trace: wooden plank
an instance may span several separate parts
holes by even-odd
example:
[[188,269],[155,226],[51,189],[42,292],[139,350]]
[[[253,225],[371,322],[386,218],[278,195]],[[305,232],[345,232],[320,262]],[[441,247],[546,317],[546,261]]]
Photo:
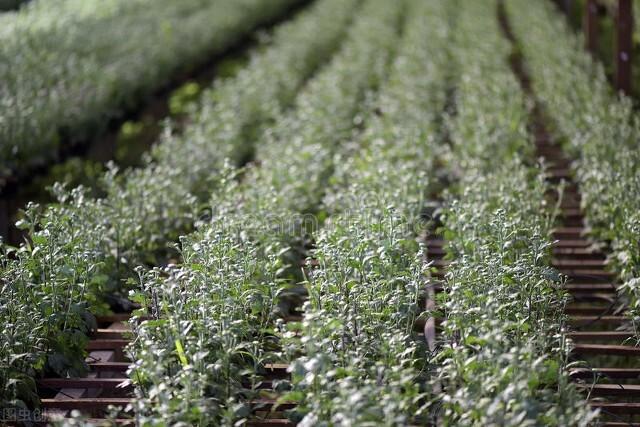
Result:
[[[65,388],[61,389],[54,399],[63,400],[73,400],[81,398],[95,398],[102,393],[102,389],[90,389],[80,387],[82,388]],[[117,359],[122,355],[120,350],[117,351],[108,349],[106,350],[95,350],[90,352],[86,359],[87,363],[98,362],[110,363],[118,361]],[[90,372],[87,378],[108,377],[114,376],[114,372]],[[108,329],[122,329],[125,325],[120,321],[110,323]],[[69,415],[66,412],[60,411],[56,415],[64,417]]]
[[99,372],[126,372],[131,363],[125,362],[88,362],[89,367],[92,371]]
[[87,350],[114,350],[121,349],[127,346],[131,341],[127,339],[104,339],[100,338],[90,340],[87,346]]
[[577,259],[586,260],[588,259],[605,261],[606,259],[605,255],[601,252],[595,249],[591,248],[567,248],[555,247],[552,249],[553,257],[556,259]]
[[130,328],[125,329],[121,329],[99,328],[91,336],[92,338],[103,339],[125,339],[125,336],[132,333]]
[[572,352],[577,354],[602,355],[629,356],[640,356],[640,347],[619,345],[591,344],[577,344],[572,348]]
[[66,399],[50,398],[52,399],[41,399],[41,407],[47,409],[52,409],[73,410],[71,409],[85,410],[106,409],[107,407],[112,405],[116,407],[124,407],[133,401],[131,398],[88,398]]
[[284,363],[269,363],[265,364],[265,369],[272,370],[287,370],[289,366],[288,364]]
[[606,266],[606,261],[602,259],[581,259],[577,258],[561,259],[554,258],[552,261],[552,265],[555,267],[564,268],[576,269],[577,268],[587,268],[602,267]]
[[580,239],[566,239],[558,241],[553,244],[554,248],[587,248],[592,246],[592,242],[587,239],[582,238]]
[[573,301],[584,302],[602,302],[611,303],[615,301],[617,297],[615,292],[607,291],[582,291],[579,289],[572,288],[568,289],[573,300]]
[[567,275],[572,283],[579,284],[585,284],[606,281],[613,281],[615,274],[606,271],[602,269],[595,269],[587,267],[585,268],[557,268],[561,273]]
[[605,377],[613,379],[629,379],[640,378],[640,369],[634,368],[577,368],[570,370],[569,375],[573,378],[592,379],[598,377]]
[[598,5],[596,0],[587,0],[585,4],[585,10],[583,26],[584,32],[585,48],[592,53],[596,53],[598,46]]
[[632,422],[606,422],[602,423],[598,423],[598,427],[640,427],[640,423]]
[[100,316],[96,316],[96,321],[99,323],[107,323],[124,322],[128,322],[131,317],[131,313],[115,313],[113,314]]
[[560,226],[553,229],[553,235],[571,235],[575,236],[580,237],[585,233],[585,228],[583,227],[576,227]]
[[603,256],[594,249],[590,248],[578,247],[573,248],[569,247],[554,247],[552,251],[554,255],[588,255],[597,254]]
[[619,403],[597,402],[589,402],[590,407],[594,409],[600,409],[603,413],[620,414],[640,414],[640,403]]
[[274,364],[266,364],[264,367],[264,374],[272,378],[289,378],[290,374],[288,371],[288,364],[272,363]]
[[565,334],[566,337],[575,341],[617,341],[621,342],[634,336],[633,332],[613,331],[588,331],[582,332],[570,332]]
[[560,204],[560,207],[562,210],[567,209],[580,209],[581,207],[581,202],[572,198],[563,198]]
[[632,37],[633,33],[633,21],[632,0],[618,0],[616,15],[616,37],[615,60],[616,67],[615,82],[617,90],[627,95],[631,95],[632,83],[632,61],[633,41]]
[[104,389],[131,389],[132,387],[127,377],[113,378],[98,378],[85,377],[81,378],[47,378],[39,379],[37,382],[39,386],[56,389],[63,388],[93,388]]
[[578,307],[569,306],[565,307],[565,313],[570,315],[585,316],[592,316],[607,315],[614,314],[617,308],[616,308],[609,305],[605,306]]
[[[135,420],[131,419],[118,418],[114,419],[94,418],[82,418],[83,425],[88,425],[102,427],[110,427],[114,425],[119,426],[135,426]],[[77,419],[67,418],[61,418],[50,416],[49,419],[50,421],[61,422],[67,422],[71,424],[63,424],[66,425],[75,425],[77,424],[72,424],[73,422],[77,423]],[[49,425],[48,421],[46,425]]]
[[591,396],[597,397],[598,396],[622,396],[635,397],[640,396],[640,385],[618,384],[594,384],[592,385],[586,385],[583,387],[585,391],[589,392]]
[[569,316],[569,322],[574,325],[583,324],[587,323],[588,324],[594,323],[603,324],[621,324],[626,323],[631,321],[627,316],[607,315],[603,316]]
[[[571,170],[567,168],[559,167],[551,167],[546,170],[546,174],[553,177],[567,178],[571,178],[572,174]],[[559,154],[561,151],[559,148],[557,151]]]
[[588,293],[615,294],[617,290],[617,286],[610,283],[585,283],[581,284],[571,284],[565,285],[564,289],[571,293],[581,293],[583,294]]

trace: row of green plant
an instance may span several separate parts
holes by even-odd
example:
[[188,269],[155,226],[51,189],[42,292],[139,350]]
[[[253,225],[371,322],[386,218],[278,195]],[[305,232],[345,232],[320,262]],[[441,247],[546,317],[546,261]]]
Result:
[[[140,313],[150,313],[153,319],[140,322],[133,320],[134,340],[128,350],[134,363],[129,375],[136,385],[135,415],[140,425],[236,425],[260,407],[252,399],[271,396],[272,390],[260,390],[260,379],[266,363],[274,360],[273,352],[279,348],[275,333],[284,316],[291,313],[283,307],[284,296],[296,290],[289,271],[299,268],[293,254],[306,233],[305,213],[316,212],[334,165],[334,157],[362,123],[362,112],[371,91],[375,91],[385,76],[397,39],[404,3],[381,0],[368,0],[360,10],[339,53],[320,74],[311,80],[298,96],[292,111],[283,113],[265,130],[257,148],[257,162],[242,170],[229,169],[226,182],[211,198],[211,218],[201,224],[198,231],[181,239],[182,265],[156,269],[141,275],[141,290],[132,296],[143,305]],[[287,381],[273,384],[276,390],[287,388]]]
[[38,1],[16,12],[0,15],[0,158],[0,176],[51,160],[59,148],[83,140],[108,124],[109,119],[132,107],[144,97],[168,82],[178,71],[186,71],[208,55],[219,54],[248,34],[259,25],[283,14],[297,0],[240,0],[231,2],[216,0],[153,1],[147,0],[62,0],[53,5],[48,1]]
[[593,418],[580,394],[570,382],[565,369],[567,354],[566,343],[561,334],[565,322],[563,308],[567,301],[562,278],[550,265],[551,231],[554,225],[555,209],[544,196],[549,189],[540,166],[527,164],[534,145],[526,129],[528,114],[523,93],[509,65],[510,44],[501,33],[496,14],[496,0],[485,0],[466,4],[459,11],[452,56],[460,73],[454,99],[456,113],[448,121],[451,148],[450,167],[458,173],[458,184],[447,196],[441,219],[441,232],[446,242],[446,259],[450,261],[443,284],[444,292],[438,303],[443,319],[443,344],[434,361],[439,365],[437,380],[443,391],[439,396],[439,418],[443,425],[587,425]]
[[309,263],[307,280],[308,298],[301,323],[289,324],[283,335],[283,350],[290,365],[293,387],[282,399],[297,402],[295,418],[299,426],[406,425],[428,423],[429,417],[431,357],[422,337],[415,330],[416,321],[424,310],[424,279],[427,269],[424,258],[424,248],[417,242],[426,220],[422,216],[425,200],[439,185],[436,175],[438,154],[442,148],[439,127],[446,100],[448,62],[447,45],[451,35],[448,19],[451,7],[443,3],[409,0],[407,26],[389,78],[366,121],[367,127],[357,142],[337,160],[333,182],[324,200],[328,216],[324,226],[314,234],[313,265]]
[[158,263],[162,258],[155,255],[195,221],[199,210],[198,196],[209,197],[219,183],[226,183],[225,161],[238,162],[261,126],[267,124],[292,102],[299,87],[332,53],[339,44],[358,0],[322,0],[292,22],[284,24],[275,31],[272,45],[252,56],[250,63],[233,78],[217,83],[203,94],[201,100],[189,115],[189,124],[181,135],[175,134],[168,128],[164,137],[152,151],[144,167],[118,174],[113,170],[102,178],[105,197],[93,199],[83,187],[69,190],[57,185],[55,190],[59,203],[43,208],[31,205],[20,225],[28,232],[28,241],[16,249],[3,244],[0,253],[0,269],[2,288],[0,295],[0,318],[4,327],[0,336],[0,399],[3,406],[36,406],[37,400],[33,376],[43,371],[60,375],[81,375],[86,369],[84,362],[85,332],[95,326],[92,314],[99,314],[109,310],[104,295],[121,288],[124,280],[135,276],[134,267]]
[[549,117],[555,124],[555,137],[577,160],[574,169],[582,192],[582,201],[591,234],[596,240],[610,245],[612,255],[609,259],[611,269],[619,274],[624,284],[621,291],[629,299],[637,337],[640,337],[638,320],[640,316],[640,197],[640,153],[637,148],[640,132],[640,123],[628,98],[614,94],[601,68],[581,47],[581,40],[570,31],[561,17],[544,4],[510,0],[508,10],[534,84],[535,91],[548,110]]

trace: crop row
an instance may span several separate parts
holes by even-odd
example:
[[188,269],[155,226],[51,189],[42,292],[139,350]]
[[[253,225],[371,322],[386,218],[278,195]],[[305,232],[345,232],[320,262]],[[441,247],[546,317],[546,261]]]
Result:
[[315,247],[312,254],[315,267],[310,267],[306,284],[309,296],[302,322],[286,331],[284,349],[291,367],[293,388],[284,398],[298,403],[297,412],[301,426],[330,425],[408,425],[428,418],[430,355],[413,326],[422,312],[425,270],[424,251],[417,241],[422,225],[421,215],[426,194],[438,186],[435,176],[437,153],[441,149],[438,124],[445,105],[447,58],[445,46],[449,35],[447,21],[448,8],[437,2],[409,1],[407,23],[390,76],[365,121],[367,126],[356,142],[336,163],[335,178],[325,198],[324,206],[329,215],[323,227],[314,234]]
[[112,171],[103,177],[104,198],[92,198],[84,187],[69,190],[57,185],[58,203],[43,208],[31,206],[21,226],[29,232],[29,242],[15,249],[3,244],[0,258],[3,289],[0,298],[0,317],[5,325],[0,346],[2,401],[19,405],[25,402],[35,406],[33,375],[43,369],[61,375],[80,375],[85,369],[83,354],[86,341],[84,333],[94,326],[91,314],[104,313],[108,309],[104,295],[121,289],[125,279],[133,277],[134,267],[148,264],[158,264],[163,257],[162,251],[197,219],[199,197],[207,197],[226,178],[225,161],[237,162],[264,124],[268,123],[292,102],[299,87],[336,49],[358,1],[322,0],[292,22],[280,26],[273,36],[272,46],[254,54],[249,65],[234,77],[218,84],[204,93],[199,104],[189,116],[190,123],[181,136],[168,131],[154,148],[144,167],[118,174]]
[[[509,46],[499,33],[493,0],[460,11],[453,39],[447,30],[448,11],[423,2],[408,2],[407,24],[389,77],[367,113],[362,110],[367,91],[376,88],[385,76],[386,58],[372,53],[392,52],[401,5],[369,0],[341,52],[321,75],[312,80],[296,101],[294,111],[280,115],[266,130],[256,153],[260,163],[243,170],[239,181],[230,178],[212,198],[212,219],[181,243],[184,264],[142,274],[142,291],[134,296],[154,318],[135,327],[136,340],[130,349],[135,363],[130,375],[137,385],[136,412],[142,424],[162,420],[204,422],[203,413],[216,414],[216,422],[231,423],[250,415],[266,363],[284,359],[291,363],[292,383],[277,381],[276,390],[288,390],[281,399],[299,403],[291,418],[304,425],[382,422],[389,425],[405,424],[425,416],[428,403],[439,405],[441,420],[448,424],[586,424],[592,417],[564,372],[567,350],[561,334],[565,296],[562,279],[549,265],[554,212],[545,197],[548,190],[541,168],[526,164],[533,148],[526,127],[528,117],[523,94],[508,65]],[[443,221],[451,261],[443,302],[445,344],[434,358],[414,339],[413,324],[418,316],[425,271],[421,249],[414,239],[424,192],[435,186],[436,158],[448,159],[447,166],[459,178],[458,191],[448,197]],[[309,293],[302,323],[285,324],[278,318],[290,314],[287,304],[298,290],[290,275],[309,230],[315,244],[305,284]],[[456,82],[455,113],[446,123],[452,141],[449,155],[439,142],[438,120],[445,104],[450,60],[462,70]],[[361,123],[367,126],[352,144],[344,144]],[[322,224],[306,223],[303,213],[316,213]],[[444,394],[430,392],[429,384],[444,386]],[[429,377],[434,363],[439,365],[436,378]],[[420,50],[427,39],[432,50]],[[330,189],[320,203],[327,183]]]
[[438,377],[444,391],[441,397],[441,419],[445,425],[585,425],[591,418],[581,397],[569,382],[565,369],[567,350],[560,331],[564,322],[562,309],[567,299],[562,279],[550,266],[551,230],[554,224],[554,211],[545,198],[548,189],[541,167],[527,164],[533,145],[526,129],[528,117],[524,96],[508,62],[510,47],[500,30],[496,17],[496,1],[488,0],[466,4],[460,9],[452,57],[460,73],[455,98],[455,115],[449,121],[452,148],[451,167],[459,166],[459,182],[456,190],[448,195],[442,217],[448,264],[441,309],[444,314],[443,330],[444,344],[436,359],[439,368]]
[[220,53],[259,25],[283,13],[296,0],[240,0],[231,2],[216,0],[153,1],[145,0],[64,0],[52,5],[46,1],[35,2],[17,12],[0,14],[0,176],[7,175],[19,168],[47,161],[61,147],[83,139],[97,128],[103,128],[111,117],[168,81],[176,72],[200,61],[204,55]]
[[640,338],[637,319],[640,314],[640,185],[640,155],[637,146],[640,135],[640,124],[629,99],[613,93],[601,67],[581,48],[581,40],[573,34],[559,16],[548,5],[515,0],[511,0],[508,4],[515,31],[526,59],[536,91],[556,125],[555,135],[578,160],[574,168],[581,188],[582,202],[592,234],[597,240],[611,244],[612,254],[608,263],[620,274],[624,284],[622,291],[630,300],[630,311],[636,327],[636,335]]
[[332,170],[334,155],[349,138],[361,119],[361,111],[369,91],[375,90],[384,78],[396,39],[404,2],[388,2],[384,0],[368,0],[360,11],[341,50],[328,66],[303,89],[290,112],[283,112],[264,132],[257,149],[259,163],[246,168],[239,182],[230,178],[211,198],[212,218],[193,234],[182,239],[181,249],[183,265],[154,270],[142,276],[142,292],[135,296],[143,305],[143,313],[152,312],[153,320],[143,322],[134,329],[135,339],[130,349],[134,365],[130,376],[137,386],[135,408],[138,422],[151,424],[160,419],[172,424],[178,422],[203,425],[229,425],[249,416],[252,407],[249,399],[257,395],[258,375],[274,349],[279,297],[287,291],[287,257],[296,241],[304,235],[304,228],[297,220],[301,214],[317,208]]

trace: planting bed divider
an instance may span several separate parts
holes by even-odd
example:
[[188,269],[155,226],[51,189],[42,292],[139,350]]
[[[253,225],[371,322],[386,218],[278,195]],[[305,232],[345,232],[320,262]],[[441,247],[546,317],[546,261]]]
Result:
[[[570,163],[559,146],[553,142],[546,130],[542,114],[538,112],[534,117],[537,155],[545,160],[548,174],[547,180],[554,182],[564,181],[566,185],[560,204],[562,225],[555,230],[554,236],[557,240],[553,250],[553,266],[568,278],[567,289],[574,299],[564,310],[569,319],[566,336],[572,341],[571,354],[572,360],[585,362],[585,367],[571,368],[570,375],[588,395],[590,405],[601,410],[602,419],[608,421],[632,421],[631,416],[640,413],[640,377],[638,373],[640,348],[632,344],[623,345],[634,334],[626,331],[631,319],[624,315],[626,308],[616,292],[617,287],[615,274],[606,270],[605,255],[586,235],[583,212],[580,206],[580,191],[570,172]],[[628,368],[617,368],[622,361]]]
[[[127,372],[131,362],[122,351],[130,342],[129,335],[130,329],[129,325],[130,313],[97,317],[99,327],[88,344],[89,353],[86,360],[91,371],[85,378],[45,378],[37,381],[41,398],[42,408],[47,421],[64,419],[70,416],[72,410],[77,410],[86,416],[85,420],[96,425],[135,425],[135,420],[127,417],[123,411],[133,400],[132,389]],[[293,425],[279,412],[270,413],[276,403],[276,399],[258,399],[253,402],[256,414],[263,417],[269,414],[270,418],[250,420],[249,426],[286,426]],[[287,365],[283,364],[266,365],[267,373],[260,388],[270,388],[273,381],[288,378]],[[292,404],[283,403],[278,405],[281,410],[292,409]],[[115,410],[116,418],[108,418],[111,409]],[[293,317],[285,321],[299,320]]]
[[[534,137],[536,157],[544,161],[547,182],[554,185],[564,183],[562,195],[554,191],[548,194],[549,200],[559,206],[559,224],[553,231],[552,266],[567,279],[565,287],[571,298],[564,309],[568,322],[563,331],[570,347],[568,370],[569,377],[585,395],[589,406],[600,411],[596,426],[640,426],[640,347],[635,345],[633,327],[624,302],[618,293],[617,274],[607,269],[607,254],[598,243],[589,239],[581,203],[580,189],[571,173],[571,161],[552,137],[547,124],[549,119],[533,91],[521,57],[515,53],[511,59],[511,65],[524,93],[533,101],[529,124],[530,132]],[[447,242],[440,234],[429,234],[426,238],[427,258],[434,270],[427,286],[426,308],[431,312],[437,309],[436,294],[443,292],[443,284],[449,262],[445,259]],[[439,319],[431,316],[424,325],[424,334],[431,350],[437,349],[439,339]],[[498,17],[506,38],[515,43],[501,0],[498,4]]]
[[[133,401],[132,387],[127,372],[131,362],[122,350],[130,343],[129,313],[97,317],[99,327],[91,337],[88,347],[89,353],[86,360],[91,370],[85,378],[44,378],[37,381],[45,420],[42,425],[54,420],[63,420],[70,417],[73,410],[77,410],[84,416],[83,420],[99,426],[106,425],[114,425],[124,426],[135,425],[135,421],[126,411],[127,406]],[[254,412],[245,425],[253,427],[286,426],[296,426],[285,415],[284,411],[294,409],[296,404],[281,401],[275,396],[252,399],[251,404]],[[265,366],[266,372],[258,389],[271,390],[274,381],[291,378],[287,364],[272,363]],[[293,315],[283,318],[285,323],[301,321],[301,317]],[[426,327],[424,321],[417,320],[415,330],[422,330]],[[292,309],[292,313],[300,309],[304,300]],[[305,266],[313,266],[314,262],[306,262]]]
[[[555,229],[552,265],[567,278],[566,288],[573,298],[565,307],[569,322],[564,335],[571,341],[570,357],[572,361],[579,361],[581,367],[570,368],[569,375],[587,395],[590,407],[601,410],[600,420],[606,425],[627,425],[639,419],[633,416],[640,414],[640,367],[639,361],[640,348],[629,342],[633,336],[630,317],[625,316],[626,307],[617,292],[616,273],[607,270],[606,255],[597,244],[588,238],[581,203],[580,189],[571,173],[571,161],[552,137],[546,123],[548,119],[543,107],[532,90],[530,80],[521,58],[518,54],[512,56],[512,66],[524,92],[534,101],[530,122],[531,131],[535,139],[536,155],[544,160],[548,182],[556,184],[564,182],[564,190],[561,196],[555,193],[549,195],[554,202],[560,202],[560,225]],[[515,41],[501,0],[498,11],[505,35],[514,45]]]
[[[126,313],[96,318],[99,327],[91,337],[87,349],[89,353],[86,360],[90,370],[87,376],[82,378],[45,378],[38,380],[38,387],[43,411],[47,420],[65,418],[69,417],[72,410],[78,410],[90,417],[89,422],[99,424],[108,422],[105,417],[108,413],[109,406],[120,407],[124,408],[130,401],[132,388],[126,372],[130,363],[122,351],[129,342],[128,334],[130,330],[128,322],[130,315]],[[133,424],[133,420],[122,418],[116,418],[115,423],[119,425]]]

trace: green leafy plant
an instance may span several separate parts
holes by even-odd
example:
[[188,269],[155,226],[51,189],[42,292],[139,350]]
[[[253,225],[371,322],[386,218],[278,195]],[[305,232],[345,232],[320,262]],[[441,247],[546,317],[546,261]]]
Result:
[[501,34],[496,17],[496,1],[489,0],[466,5],[460,9],[453,55],[460,72],[455,98],[455,114],[449,120],[452,149],[451,164],[460,165],[458,186],[447,198],[442,218],[442,232],[447,242],[446,251],[449,262],[440,306],[444,314],[442,349],[433,362],[439,366],[437,382],[443,389],[442,395],[435,397],[442,425],[587,425],[594,417],[563,369],[567,356],[567,348],[561,333],[564,322],[563,308],[567,298],[559,274],[549,266],[550,235],[554,222],[554,211],[545,198],[548,189],[541,169],[524,164],[521,156],[531,153],[533,144],[526,131],[527,113],[523,94],[508,64],[510,46]]
[[182,265],[141,274],[142,292],[134,296],[143,304],[143,312],[150,312],[153,319],[134,326],[135,339],[129,350],[135,363],[130,374],[136,385],[135,417],[143,424],[162,420],[170,424],[181,422],[206,425],[232,425],[248,417],[252,409],[249,398],[260,395],[260,376],[277,347],[276,335],[279,317],[286,314],[281,307],[282,295],[289,289],[286,260],[296,242],[305,237],[305,227],[299,227],[300,214],[310,211],[319,203],[333,167],[333,155],[350,136],[368,92],[376,88],[385,75],[389,56],[393,51],[402,4],[370,0],[365,3],[340,52],[322,72],[312,79],[296,99],[294,109],[278,116],[272,126],[265,129],[256,153],[261,162],[244,169],[241,182],[230,178],[211,197],[211,218],[201,224],[198,231],[181,240]]
[[636,336],[640,337],[639,327],[640,309],[640,200],[637,196],[640,186],[640,160],[637,143],[640,132],[640,123],[632,108],[631,100],[613,93],[601,67],[582,48],[582,40],[573,34],[560,17],[545,4],[530,4],[517,0],[507,2],[517,36],[529,68],[536,91],[556,124],[555,135],[578,160],[574,167],[581,189],[582,201],[591,234],[596,240],[610,245],[612,253],[608,264],[620,277],[624,284],[621,289],[622,295],[629,300]]
[[109,118],[116,116],[167,82],[176,72],[198,63],[204,55],[222,52],[261,23],[269,21],[294,4],[296,0],[241,0],[230,2],[215,0],[156,1],[142,0],[57,1],[54,8],[49,2],[37,2],[14,13],[0,15],[0,57],[7,58],[0,67],[0,116],[2,120],[0,128],[0,175],[6,175],[18,168],[30,167],[50,160],[59,147],[73,143],[106,126]]
[[422,311],[423,280],[427,268],[420,245],[416,241],[425,192],[435,186],[435,158],[440,149],[436,135],[438,119],[445,105],[447,57],[443,47],[449,34],[445,18],[447,9],[430,2],[408,1],[405,27],[390,77],[365,121],[367,125],[357,144],[342,155],[336,164],[332,187],[325,197],[325,209],[328,214],[324,227],[315,233],[314,267],[310,267],[306,285],[309,295],[302,322],[283,334],[285,352],[289,355],[293,389],[281,398],[295,400],[299,406],[289,416],[301,426],[324,425],[405,425],[428,420],[427,404],[431,395],[428,386],[431,359],[425,344],[414,331],[414,323]]
[[[291,22],[276,29],[271,46],[253,56],[250,63],[233,78],[215,84],[214,88],[205,91],[183,134],[173,134],[168,128],[142,168],[129,170],[119,175],[113,167],[103,175],[100,190],[105,196],[97,199],[84,187],[68,189],[61,185],[53,186],[57,203],[43,207],[33,206],[27,209],[25,220],[20,223],[28,235],[28,241],[17,249],[3,246],[1,255],[3,287],[8,290],[24,288],[24,292],[4,292],[0,298],[0,318],[3,322],[29,326],[31,339],[21,342],[3,334],[0,344],[6,357],[23,353],[16,368],[7,369],[6,382],[19,375],[31,376],[45,366],[40,361],[56,354],[54,347],[55,336],[91,328],[90,315],[84,326],[79,323],[76,310],[100,314],[108,311],[104,296],[121,291],[124,283],[135,276],[135,267],[159,264],[170,253],[177,254],[168,244],[190,228],[200,215],[199,201],[209,197],[214,188],[227,178],[227,163],[239,160],[252,142],[251,135],[291,103],[298,88],[336,48],[358,1],[323,0]],[[83,340],[78,338],[77,348],[62,348],[70,367],[84,361]],[[3,388],[2,398],[17,400],[10,388]],[[39,299],[52,302],[48,304],[33,303]],[[56,356],[56,367],[63,367]]]

